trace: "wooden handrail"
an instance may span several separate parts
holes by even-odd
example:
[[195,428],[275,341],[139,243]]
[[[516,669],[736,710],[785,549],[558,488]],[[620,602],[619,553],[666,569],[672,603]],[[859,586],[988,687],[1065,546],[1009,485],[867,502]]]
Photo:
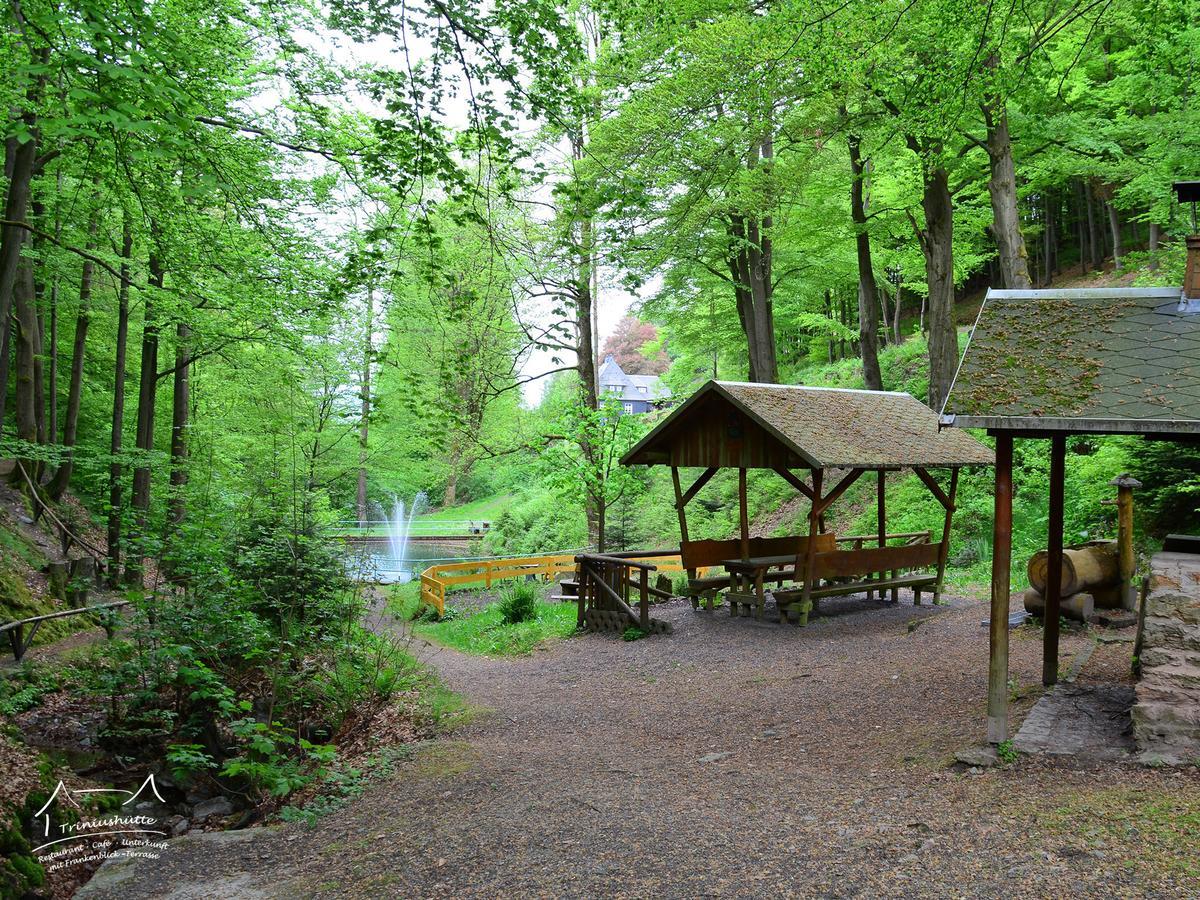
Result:
[[657,571],[657,566],[650,564],[637,562],[631,559],[616,556],[601,554],[580,554],[574,558],[577,562],[587,560],[591,560],[623,565],[632,568],[644,569],[648,571]]
[[[548,577],[574,570],[577,558],[575,554],[557,554],[541,556],[509,557],[486,560],[472,560],[459,563],[442,563],[428,567],[419,575],[421,603],[433,607],[441,615],[445,615],[445,597],[449,586],[482,582],[489,587],[493,581],[532,575]],[[615,555],[584,554],[596,559],[647,571],[682,571],[682,563],[677,550],[658,552],[631,551],[640,557],[657,559],[657,565],[648,565]]]
[[619,607],[629,615],[636,620],[640,620],[640,615],[632,609],[616,591],[615,589],[605,582],[597,572],[585,564],[583,568],[586,573],[591,576],[595,583],[600,586]]
[[19,620],[14,620],[0,625],[0,634],[25,625],[80,614],[115,608],[129,605],[130,601],[124,600],[89,606],[67,610],[63,610]]
[[[885,535],[885,539],[900,539],[921,537],[925,537],[931,539],[932,533],[930,529],[925,531],[889,533]],[[861,541],[872,541],[877,542],[880,537],[876,534],[869,535],[858,535],[838,536],[834,539],[839,543]]]

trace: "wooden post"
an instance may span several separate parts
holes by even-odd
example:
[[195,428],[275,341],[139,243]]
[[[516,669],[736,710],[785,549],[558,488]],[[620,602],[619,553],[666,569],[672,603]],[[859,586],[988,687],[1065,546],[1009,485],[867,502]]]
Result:
[[1065,464],[1065,435],[1059,434],[1051,437],[1050,448],[1049,500],[1047,547],[1047,567],[1043,632],[1043,665],[1042,680],[1045,687],[1058,683],[1059,623],[1062,577]]
[[[681,545],[689,540],[684,498],[680,480],[678,467],[672,465],[671,470],[680,534]],[[696,575],[695,569],[687,569],[688,579],[694,579]]]
[[1119,576],[1121,580],[1121,591],[1122,609],[1131,610],[1136,609],[1136,594],[1134,582],[1135,568],[1135,559],[1133,537],[1133,490],[1143,485],[1126,472],[1112,480],[1109,484],[1118,487],[1117,505],[1118,509],[1118,542]]
[[586,622],[586,608],[588,600],[589,588],[586,570],[582,563],[577,558],[576,563],[576,570],[577,592],[578,596],[577,605],[577,628],[583,628]]
[[815,553],[816,549],[821,507],[823,473],[823,469],[813,469],[812,476],[812,483],[814,496],[809,516],[809,534],[804,556],[804,581],[803,585],[801,615],[802,619],[812,608],[812,583],[815,571]]
[[[640,596],[639,609],[640,627],[643,632],[649,632],[650,626],[648,580],[649,574],[649,570],[642,568],[640,571]],[[625,582],[629,583],[627,577]]]
[[749,560],[749,530],[747,488],[747,470],[739,467],[739,494],[741,551],[743,560]]
[[987,735],[989,742],[998,744],[1007,740],[1008,700],[1008,622],[1011,560],[1012,516],[1012,461],[1013,439],[1010,432],[998,432],[997,436],[994,496],[994,520],[989,642],[988,719]]
[[939,605],[941,598],[944,576],[948,558],[948,552],[953,515],[955,507],[959,469],[953,468],[951,474],[950,492],[948,497],[949,503],[945,505],[945,516],[943,533],[939,550],[937,568],[937,581],[934,588],[933,605]]
[[[878,544],[880,548],[886,547],[886,471],[880,468],[877,472],[877,524]],[[886,572],[877,573],[881,581],[886,578]],[[880,599],[883,599],[884,591],[880,590]],[[868,600],[874,592],[868,590]]]

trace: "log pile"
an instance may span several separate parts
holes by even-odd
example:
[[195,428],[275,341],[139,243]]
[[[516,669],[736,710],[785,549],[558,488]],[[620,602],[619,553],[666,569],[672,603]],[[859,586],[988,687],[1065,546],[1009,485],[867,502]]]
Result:
[[[1097,609],[1119,609],[1122,604],[1118,543],[1114,541],[1096,541],[1064,549],[1062,561],[1060,615],[1080,621],[1088,621]],[[1028,561],[1027,572],[1031,587],[1023,594],[1025,608],[1030,614],[1040,616],[1044,614],[1047,577],[1047,551],[1041,549]]]

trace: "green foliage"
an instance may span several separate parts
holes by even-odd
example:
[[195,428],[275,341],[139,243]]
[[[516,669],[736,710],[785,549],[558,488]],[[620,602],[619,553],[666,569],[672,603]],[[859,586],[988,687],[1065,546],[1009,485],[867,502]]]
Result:
[[998,758],[1005,764],[1012,764],[1019,758],[1019,754],[1014,747],[1011,740],[1005,740],[997,745],[996,749]]
[[[463,612],[457,619],[414,623],[414,629],[417,635],[463,652],[491,656],[510,656],[527,654],[544,641],[571,636],[576,631],[577,611],[575,604],[536,602],[532,618],[513,624],[505,623],[500,602],[494,602],[475,612]],[[409,617],[418,603],[415,595],[401,591],[393,595],[393,608],[400,617]],[[452,715],[457,709],[453,699],[448,710]]]
[[59,689],[62,683],[62,677],[51,667],[25,662],[15,670],[8,672],[0,683],[0,715],[9,718],[39,705],[43,697]]
[[541,591],[536,585],[526,582],[518,581],[505,586],[501,594],[501,598],[498,604],[502,622],[507,626],[529,621],[535,618],[537,614],[537,605]]
[[[268,723],[249,718],[231,720],[228,727],[244,744],[242,752],[224,763],[220,774],[234,779],[262,798],[269,795],[281,798],[306,785],[321,772],[319,767],[331,762],[337,756],[333,746],[314,744],[287,731],[281,723]],[[242,709],[249,712],[250,704],[243,702]],[[318,767],[315,772],[307,763],[314,763]]]
[[630,626],[624,630],[622,637],[625,642],[630,642],[639,640],[647,636],[646,632],[635,626]]

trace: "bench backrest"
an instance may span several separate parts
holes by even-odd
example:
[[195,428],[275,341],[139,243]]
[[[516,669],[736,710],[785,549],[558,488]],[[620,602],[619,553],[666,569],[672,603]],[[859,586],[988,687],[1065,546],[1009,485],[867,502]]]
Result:
[[939,544],[923,543],[906,546],[844,550],[817,553],[814,563],[816,577],[825,578],[863,576],[885,571],[905,571],[933,566],[938,563],[940,548]]
[[[684,569],[696,569],[719,565],[721,560],[739,558],[742,554],[740,539],[687,541],[681,543],[681,558]],[[753,537],[749,540],[751,557],[792,555],[806,552],[808,537],[789,536],[772,538]],[[834,534],[822,534],[817,536],[815,546],[818,554],[836,550],[836,539]]]

